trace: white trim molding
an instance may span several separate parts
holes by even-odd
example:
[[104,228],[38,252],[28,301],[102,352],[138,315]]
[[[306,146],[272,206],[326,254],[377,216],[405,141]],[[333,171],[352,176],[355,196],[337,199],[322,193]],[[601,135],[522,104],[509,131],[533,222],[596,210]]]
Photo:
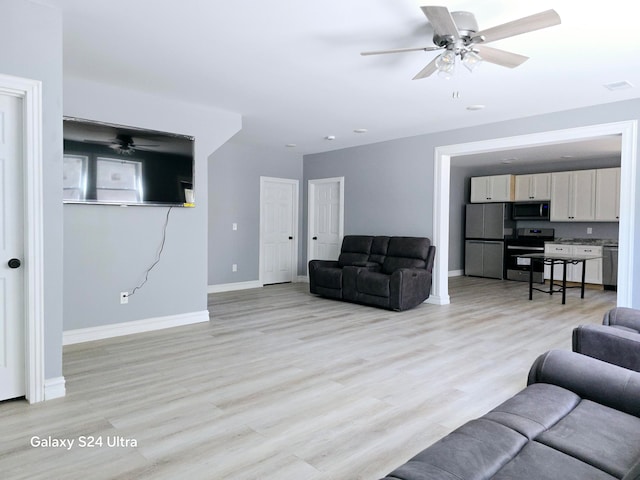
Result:
[[44,295],[43,266],[44,262],[43,247],[43,185],[42,174],[43,170],[42,139],[42,85],[39,81],[0,74],[0,94],[17,96],[23,100],[24,129],[23,134],[23,168],[25,208],[24,218],[25,232],[25,313],[26,361],[25,396],[31,404],[45,400],[44,358]]
[[46,379],[44,385],[44,400],[46,401],[58,398],[63,398],[66,394],[66,382],[64,377],[54,377],[56,378]]
[[159,330],[175,327],[207,322],[209,321],[209,311],[204,311],[196,312],[152,318],[93,327],[71,330],[63,332],[63,345],[69,345],[117,337],[127,335]]
[[444,303],[449,303],[448,287],[449,227],[449,191],[451,158],[455,156],[517,148],[568,142],[608,135],[621,135],[621,170],[618,277],[617,305],[631,307],[634,288],[633,270],[636,220],[634,210],[636,204],[637,156],[638,127],[637,120],[633,120],[559,130],[452,145],[436,147],[434,155],[434,200],[433,217],[434,245],[439,246],[434,267],[434,301],[440,300]]
[[233,283],[221,284],[209,285],[207,291],[209,294],[243,290],[258,288],[262,288],[263,284],[259,281],[255,281],[237,282]]

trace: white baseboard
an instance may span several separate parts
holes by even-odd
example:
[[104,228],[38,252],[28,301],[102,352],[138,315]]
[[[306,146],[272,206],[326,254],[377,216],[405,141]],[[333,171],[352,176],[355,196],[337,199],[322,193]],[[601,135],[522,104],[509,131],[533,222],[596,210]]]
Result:
[[209,285],[207,291],[209,293],[218,293],[249,289],[258,288],[262,288],[263,286],[261,282],[256,280],[257,281],[252,281],[232,283],[225,284]]
[[464,274],[464,270],[452,270],[448,272],[448,277],[454,277],[463,276]]
[[86,328],[66,331],[63,332],[63,345],[69,345],[132,334],[139,333],[192,324],[205,322],[209,322],[209,313],[206,309],[205,311],[159,317],[126,322]]
[[48,379],[45,379],[44,386],[44,399],[45,401],[64,397],[66,394],[65,382],[65,378],[62,376]]
[[299,275],[297,278],[297,282],[300,283],[309,283],[309,279],[307,275]]
[[439,305],[446,305],[450,304],[450,298],[449,296],[443,297],[445,296],[440,296],[430,295],[423,303]]

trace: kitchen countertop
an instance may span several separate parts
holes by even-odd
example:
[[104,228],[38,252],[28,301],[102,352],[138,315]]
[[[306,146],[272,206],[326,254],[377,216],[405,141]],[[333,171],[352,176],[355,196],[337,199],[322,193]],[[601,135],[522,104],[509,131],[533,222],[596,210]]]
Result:
[[618,246],[618,241],[613,239],[605,239],[583,238],[557,238],[551,241],[545,243],[556,244],[584,245],[603,246]]

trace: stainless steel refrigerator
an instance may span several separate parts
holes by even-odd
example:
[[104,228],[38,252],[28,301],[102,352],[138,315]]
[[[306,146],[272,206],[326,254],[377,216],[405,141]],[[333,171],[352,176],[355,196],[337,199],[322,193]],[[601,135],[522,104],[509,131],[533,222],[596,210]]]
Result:
[[504,279],[504,238],[513,235],[513,229],[515,222],[511,220],[511,205],[507,203],[475,203],[466,205],[465,232],[465,275]]

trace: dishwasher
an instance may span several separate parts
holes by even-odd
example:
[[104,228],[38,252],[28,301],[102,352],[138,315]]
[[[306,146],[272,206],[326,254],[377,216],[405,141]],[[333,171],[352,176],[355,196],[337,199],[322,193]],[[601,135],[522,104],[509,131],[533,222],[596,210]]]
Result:
[[617,285],[618,245],[605,245],[603,248],[603,286],[605,290],[617,290]]

